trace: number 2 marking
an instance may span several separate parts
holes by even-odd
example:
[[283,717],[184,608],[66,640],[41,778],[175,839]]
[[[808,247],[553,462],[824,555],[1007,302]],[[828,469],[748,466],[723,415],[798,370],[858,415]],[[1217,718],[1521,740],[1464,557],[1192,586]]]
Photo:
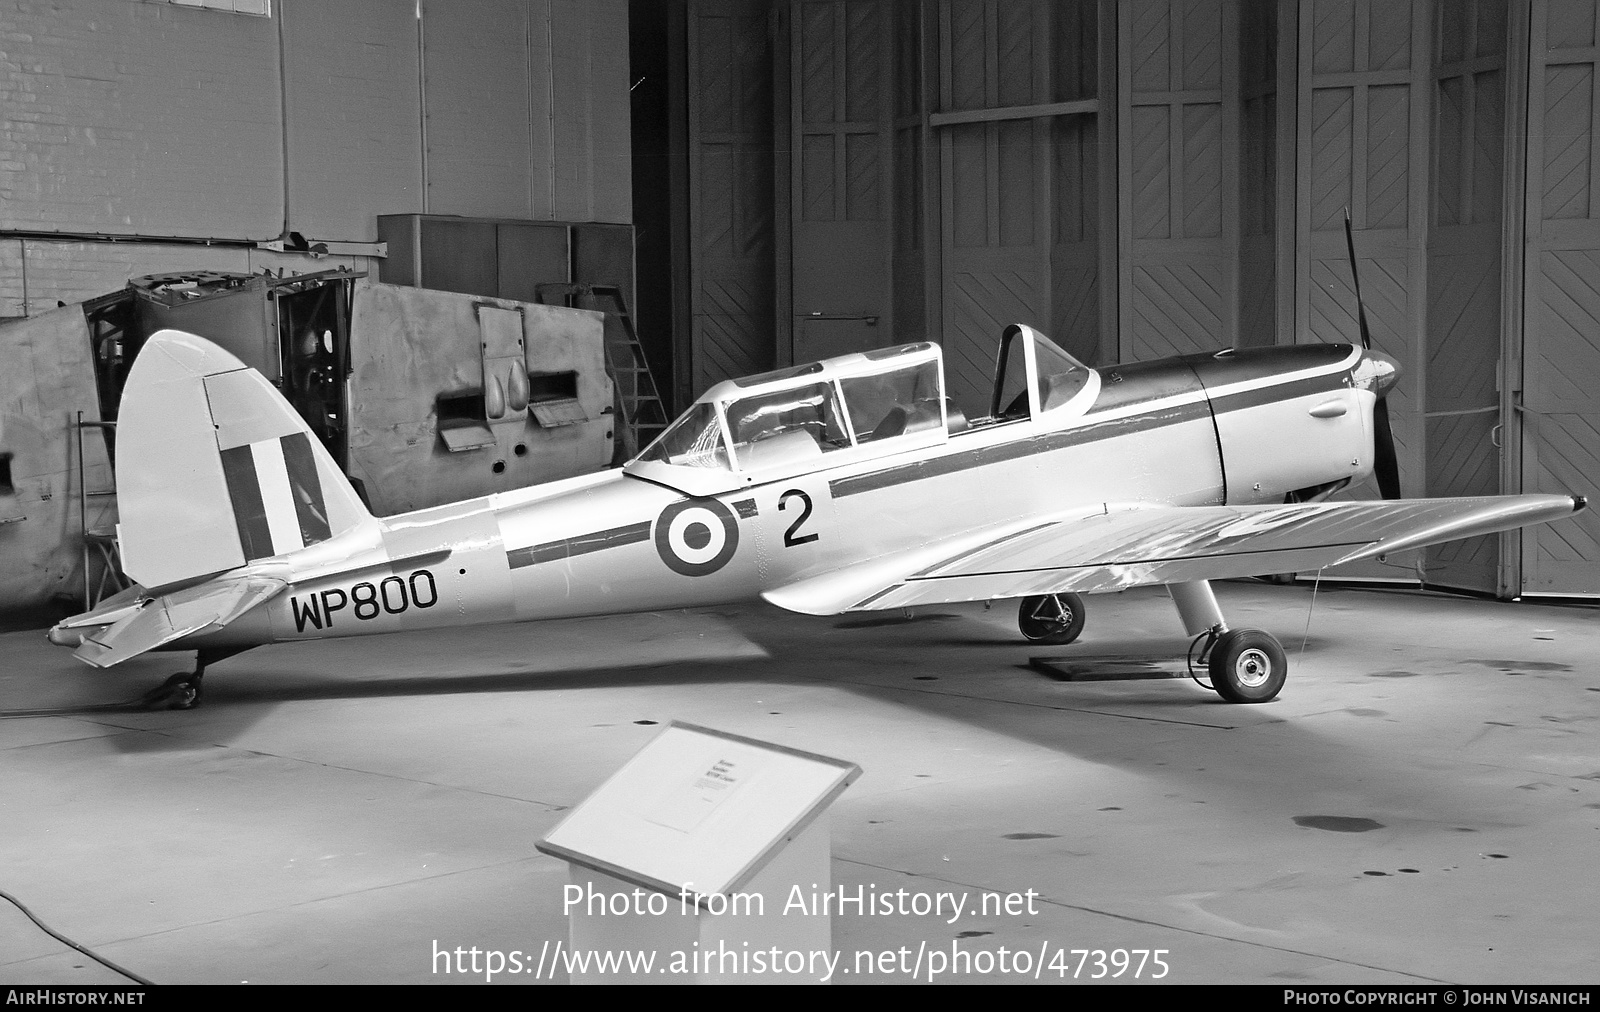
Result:
[[784,547],[794,547],[819,540],[819,535],[814,533],[797,536],[797,530],[810,518],[813,508],[812,500],[806,492],[798,489],[791,489],[782,494],[778,507],[780,512],[785,511],[791,498],[798,498],[802,504],[802,511],[786,531],[784,537]]

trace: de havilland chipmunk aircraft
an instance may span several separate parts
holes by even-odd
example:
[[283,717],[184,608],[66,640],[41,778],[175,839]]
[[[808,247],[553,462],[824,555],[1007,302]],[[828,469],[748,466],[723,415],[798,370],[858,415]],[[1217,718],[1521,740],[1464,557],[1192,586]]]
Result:
[[757,598],[811,616],[1018,597],[1020,631],[1034,642],[1066,643],[1082,628],[1082,594],[1166,584],[1217,692],[1230,702],[1266,702],[1280,691],[1288,666],[1278,641],[1265,631],[1228,628],[1207,580],[1307,570],[1568,516],[1586,503],[1571,494],[1335,503],[1325,497],[1376,470],[1384,495],[1399,496],[1383,397],[1398,376],[1394,360],[1355,344],[1315,344],[1222,352],[1091,369],[1028,326],[1013,325],[1001,335],[988,414],[968,419],[945,394],[940,347],[917,342],[719,383],[625,467],[392,517],[374,518],[304,421],[264,377],[209,341],[170,329],[153,335],[135,361],[121,402],[116,456],[122,565],[139,585],[51,629],[49,638],[99,668],[154,650],[197,650],[196,670],[173,676],[151,705],[192,706],[206,665],[259,644],[443,627],[713,605]]

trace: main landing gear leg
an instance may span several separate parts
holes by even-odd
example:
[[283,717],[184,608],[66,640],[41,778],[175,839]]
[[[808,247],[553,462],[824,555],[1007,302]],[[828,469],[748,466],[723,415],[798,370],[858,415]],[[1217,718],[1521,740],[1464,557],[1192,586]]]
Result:
[[145,710],[186,710],[199,705],[201,701],[202,681],[206,666],[238,651],[225,651],[201,649],[197,651],[194,671],[175,673],[161,685],[147,693],[140,702]]
[[1213,687],[1225,700],[1238,703],[1266,703],[1278,694],[1286,678],[1287,664],[1281,645],[1270,633],[1256,629],[1229,630],[1208,581],[1168,584],[1168,588],[1190,637],[1207,636],[1199,659],[1207,665]]

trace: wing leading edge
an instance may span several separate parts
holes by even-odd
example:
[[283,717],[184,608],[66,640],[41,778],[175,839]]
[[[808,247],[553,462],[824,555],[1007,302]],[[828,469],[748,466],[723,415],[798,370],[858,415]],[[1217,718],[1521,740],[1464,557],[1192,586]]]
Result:
[[952,542],[880,558],[777,588],[762,595],[769,602],[789,610],[816,615],[1067,592],[1099,593],[1139,586],[1312,570],[1413,548],[1560,519],[1586,507],[1584,498],[1565,495],[1514,496],[1254,506],[1157,507],[1102,505],[1098,508],[992,529]]

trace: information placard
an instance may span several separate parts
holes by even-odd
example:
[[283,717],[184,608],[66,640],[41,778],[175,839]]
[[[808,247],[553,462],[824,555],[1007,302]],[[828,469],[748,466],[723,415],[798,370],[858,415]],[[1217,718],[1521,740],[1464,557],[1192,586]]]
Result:
[[862,772],[856,764],[675,720],[559,823],[537,846],[540,851],[702,905],[705,897],[739,890]]

